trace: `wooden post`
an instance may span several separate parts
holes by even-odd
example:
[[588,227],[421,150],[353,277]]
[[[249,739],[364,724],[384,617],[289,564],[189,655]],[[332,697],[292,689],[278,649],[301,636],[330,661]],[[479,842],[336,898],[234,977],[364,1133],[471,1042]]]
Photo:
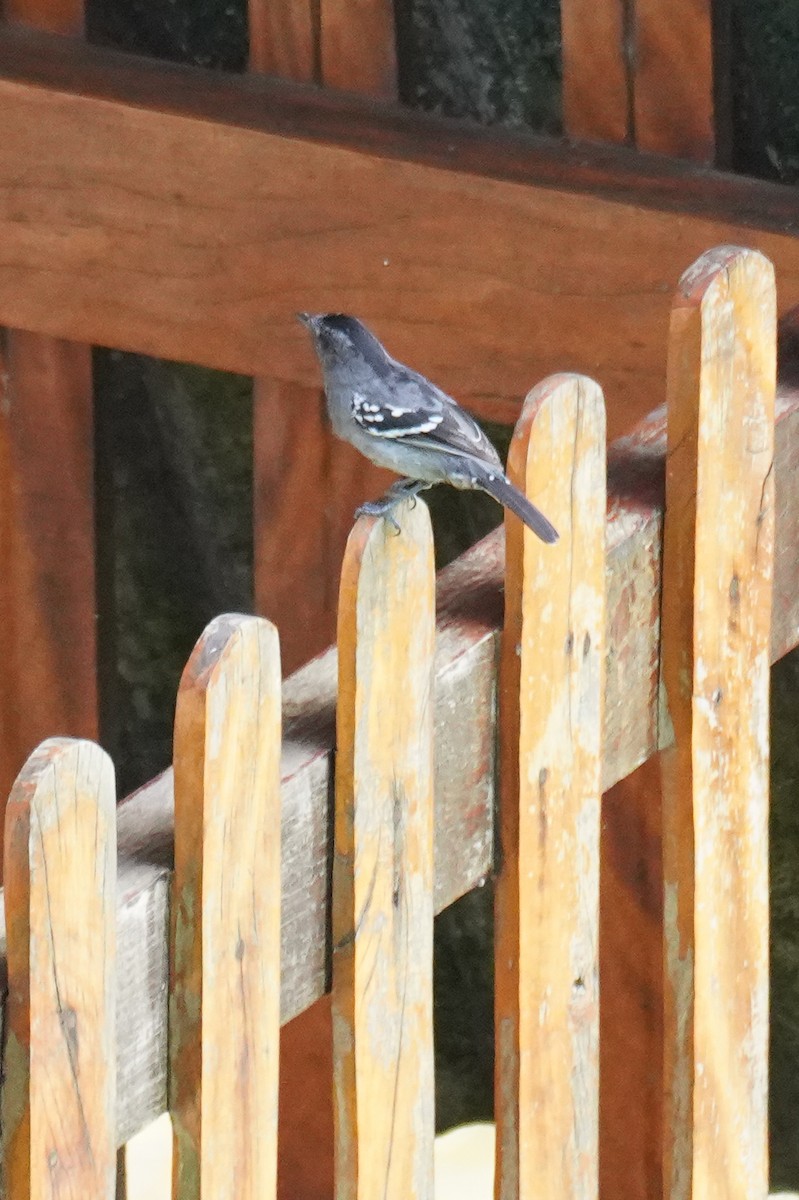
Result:
[[624,0],[561,0],[563,79],[562,91],[564,128],[571,137],[620,143],[631,142],[633,138],[631,101],[629,78],[633,7]]
[[432,535],[427,507],[420,500],[397,509],[400,536],[383,519],[361,518],[350,535],[342,573],[338,629],[339,667],[333,903],[333,1014],[337,1200],[432,1200],[434,1119],[432,992],[433,885],[433,665],[435,618],[435,577]]
[[95,744],[55,738],[43,743],[29,758],[14,785],[7,808],[4,868],[9,991],[6,1009],[7,1032],[2,1099],[4,1193],[8,1200],[59,1200],[68,1195],[87,1200],[112,1200],[116,1175],[116,1031],[115,1027],[116,855],[115,789],[112,762]]
[[506,582],[500,694],[501,803],[500,810],[500,864],[496,890],[496,1072],[497,1168],[495,1194],[499,1200],[588,1200],[597,1196],[598,1050],[598,955],[599,856],[604,638],[606,470],[604,404],[600,387],[584,377],[563,375],[546,380],[528,395],[509,454],[509,476],[543,508],[561,534],[556,546],[544,546],[511,515],[506,515]]
[[170,1108],[174,1124],[173,1197],[177,1200],[261,1200],[275,1195],[280,984],[280,670],[277,631],[267,622],[253,617],[223,616],[211,622],[198,642],[181,679],[175,721],[175,860],[171,914],[170,1030]]
[[[38,742],[55,730],[79,737],[97,737],[98,721],[95,572],[94,450],[91,348],[19,330],[0,330],[0,637],[0,796],[3,803],[19,770]],[[83,33],[83,0],[0,0],[2,18],[70,37]]]
[[774,517],[773,448],[776,341],[776,306],[773,268],[760,253],[725,246],[705,254],[681,279],[672,315],[668,372],[668,444],[662,614],[662,670],[675,742],[663,755],[665,927],[665,1030],[664,1195],[670,1200],[751,1200],[767,1194],[768,880],[768,768],[769,646]]

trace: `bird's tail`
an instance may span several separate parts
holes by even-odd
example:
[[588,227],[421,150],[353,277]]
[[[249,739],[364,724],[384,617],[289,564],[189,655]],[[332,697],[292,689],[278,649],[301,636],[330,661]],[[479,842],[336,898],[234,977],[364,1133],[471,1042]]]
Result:
[[503,475],[487,472],[479,478],[480,487],[494,497],[498,502],[512,511],[544,542],[548,544],[556,543],[559,536],[557,531],[547,518]]

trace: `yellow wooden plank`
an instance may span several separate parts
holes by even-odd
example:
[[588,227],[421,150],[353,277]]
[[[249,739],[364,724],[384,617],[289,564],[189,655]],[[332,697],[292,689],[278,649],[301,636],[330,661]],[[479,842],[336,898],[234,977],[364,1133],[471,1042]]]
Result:
[[112,1199],[116,1187],[116,1046],[115,1031],[116,835],[114,770],[108,757],[94,743],[55,738],[42,743],[27,761],[13,788],[7,809],[4,866],[9,991],[6,1010],[7,1033],[2,1100],[4,1194],[12,1200]]
[[767,1193],[768,858],[767,854],[769,653],[774,515],[773,481],[776,306],[773,267],[761,254],[733,247],[721,247],[704,255],[681,279],[673,309],[668,370],[668,452],[663,584],[662,670],[676,742],[663,756],[665,927],[665,1195],[671,1200],[752,1200]]
[[246,616],[222,616],[211,622],[197,644],[181,679],[175,720],[175,869],[173,881],[170,1016],[170,1107],[174,1123],[173,1196],[178,1200],[265,1200],[275,1193],[280,979],[280,668],[277,632],[267,621]]
[[597,1195],[598,1056],[598,907],[604,636],[606,483],[604,402],[599,386],[585,377],[564,375],[547,379],[529,394],[511,445],[508,473],[550,516],[562,536],[554,547],[542,545],[511,516],[506,516],[506,583],[500,702],[501,801],[500,806],[500,867],[496,892],[496,1038],[497,1200],[586,1200]]
[[383,519],[360,518],[349,539],[342,573],[338,624],[339,666],[333,914],[333,1017],[336,1144],[336,1197],[345,1200],[432,1200],[434,1119],[432,1015],[433,852],[433,668],[435,613],[435,580],[432,536],[427,508],[421,501],[397,509],[400,536]]

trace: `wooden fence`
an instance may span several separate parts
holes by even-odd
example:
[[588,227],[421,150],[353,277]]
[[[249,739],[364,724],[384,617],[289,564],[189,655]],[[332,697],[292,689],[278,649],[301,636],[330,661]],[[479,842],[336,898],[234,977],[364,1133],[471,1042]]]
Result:
[[[799,302],[796,199],[791,189],[696,168],[729,162],[729,7],[724,1],[561,0],[563,127],[578,146],[506,131],[471,129],[398,109],[394,6],[387,0],[248,0],[249,72],[245,77],[184,68],[82,44],[84,0],[3,0],[0,30],[0,194],[9,200],[0,213],[0,321],[10,327],[0,350],[0,651],[6,666],[0,692],[0,787],[6,790],[28,751],[52,728],[98,737],[98,681],[109,649],[97,632],[96,509],[92,454],[95,439],[89,342],[255,375],[254,524],[255,607],[281,627],[284,662],[291,670],[333,637],[335,584],[352,509],[377,488],[375,470],[326,437],[312,358],[292,312],[348,305],[377,326],[390,345],[489,419],[512,423],[529,382],[565,365],[602,379],[611,437],[626,431],[662,397],[668,295],[685,263],[721,240],[757,246],[780,267],[785,306]],[[297,518],[297,493],[326,498]],[[77,684],[65,695],[58,682],[67,675]],[[295,547],[289,562],[281,550],[288,537]]]
[[613,1071],[598,1071],[608,1018],[600,1019],[600,977],[612,968],[600,922],[602,792],[660,749],[663,772],[664,881],[662,1046],[664,1110],[657,1150],[668,1200],[754,1200],[767,1192],[768,897],[767,893],[768,683],[770,662],[799,641],[794,464],[799,444],[799,391],[775,386],[776,316],[773,270],[760,253],[725,246],[703,256],[681,279],[672,313],[668,367],[668,420],[659,412],[610,452],[606,494],[605,412],[599,386],[581,375],[551,376],[529,394],[512,441],[509,470],[560,528],[555,548],[539,543],[513,519],[441,574],[437,602],[429,518],[423,502],[402,509],[399,536],[371,517],[359,519],[348,541],[340,588],[337,646],[281,685],[278,633],[264,618],[223,615],[206,628],[184,672],[176,707],[174,767],[115,809],[113,764],[89,741],[58,739],[41,744],[20,774],[9,800],[4,865],[8,991],[4,1007],[3,1166],[10,1199],[114,1196],[116,1148],[168,1107],[175,1129],[174,1197],[241,1200],[275,1195],[279,1028],[332,986],[337,1197],[430,1198],[433,1184],[432,930],[434,914],[496,870],[496,1103],[498,1200],[585,1200],[597,1196],[604,1109],[615,1104]]

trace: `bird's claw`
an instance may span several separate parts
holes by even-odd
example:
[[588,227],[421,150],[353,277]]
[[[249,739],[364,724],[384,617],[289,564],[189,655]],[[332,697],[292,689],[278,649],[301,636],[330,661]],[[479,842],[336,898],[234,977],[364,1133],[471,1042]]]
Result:
[[387,503],[383,501],[365,502],[356,509],[354,515],[356,519],[363,516],[383,517],[397,536],[401,533],[401,529],[393,514],[393,510],[397,503],[397,499],[393,498]]
[[392,528],[395,534],[401,534],[401,529],[393,514],[396,507],[405,500],[409,501],[411,509],[416,506],[418,492],[425,489],[430,484],[409,479],[401,479],[390,486],[386,494],[378,500],[364,502],[355,512],[356,520],[360,515],[382,516]]

